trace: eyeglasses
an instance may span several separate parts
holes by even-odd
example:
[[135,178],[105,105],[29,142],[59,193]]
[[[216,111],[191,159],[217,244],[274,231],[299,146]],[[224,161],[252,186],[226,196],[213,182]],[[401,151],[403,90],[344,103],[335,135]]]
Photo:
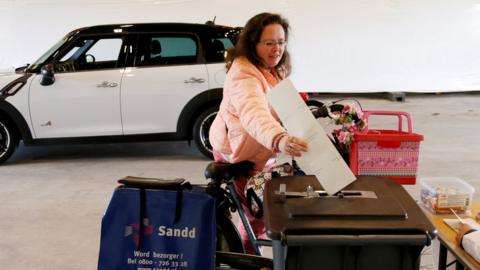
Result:
[[269,48],[271,48],[277,45],[279,45],[281,47],[285,47],[287,44],[288,43],[284,40],[276,40],[278,41],[272,40],[263,40],[265,41],[260,41],[259,44],[261,44]]

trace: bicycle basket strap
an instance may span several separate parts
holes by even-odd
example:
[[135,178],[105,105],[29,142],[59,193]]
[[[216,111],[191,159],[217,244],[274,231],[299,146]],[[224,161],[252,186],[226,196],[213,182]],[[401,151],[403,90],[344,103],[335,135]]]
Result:
[[[146,196],[146,192],[144,187],[139,188],[140,192],[140,200],[139,207],[140,205],[139,214],[139,239],[137,247],[137,251],[141,249],[142,242],[144,229],[144,226],[149,224],[144,224],[145,220]],[[175,213],[174,217],[173,224],[177,224],[181,218],[183,206],[183,191],[185,184],[183,184],[177,187],[175,207]],[[189,182],[186,183],[190,190],[191,186]]]
[[[139,225],[140,229],[139,230],[139,239],[137,247],[138,251],[139,249],[140,251],[142,242],[144,229],[145,223],[144,225],[145,213],[146,195],[145,190],[144,188],[140,188],[140,204]],[[177,191],[176,197],[175,214],[173,222],[173,224],[177,224],[181,218],[183,205],[183,189],[179,188]]]
[[139,236],[138,241],[136,246],[137,250],[140,250],[141,249],[144,233],[144,229],[145,223],[144,225],[145,219],[145,208],[146,198],[145,189],[141,188],[140,190],[140,194],[139,199],[140,197],[140,204],[139,202],[140,207],[139,212]]
[[180,219],[182,213],[183,203],[183,189],[178,189],[177,192],[176,200],[175,215],[173,223],[176,224],[177,224]]

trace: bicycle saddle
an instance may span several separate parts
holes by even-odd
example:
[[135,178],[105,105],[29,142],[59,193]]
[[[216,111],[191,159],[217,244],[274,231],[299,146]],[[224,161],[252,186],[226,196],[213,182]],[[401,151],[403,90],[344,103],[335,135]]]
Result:
[[255,166],[254,162],[248,161],[242,161],[238,163],[229,164],[231,163],[225,163],[213,162],[207,165],[204,174],[207,179],[224,180],[229,180],[235,178],[239,176],[243,176],[248,177],[253,170]]

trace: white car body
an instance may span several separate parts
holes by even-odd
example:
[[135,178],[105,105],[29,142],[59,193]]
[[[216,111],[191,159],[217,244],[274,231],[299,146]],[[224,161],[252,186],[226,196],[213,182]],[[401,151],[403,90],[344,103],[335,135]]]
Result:
[[[225,68],[223,57],[226,49],[234,43],[239,28],[189,24],[140,24],[126,26],[118,25],[96,26],[73,31],[31,66],[22,68],[15,73],[0,73],[0,146],[4,145],[5,153],[0,152],[0,162],[5,161],[11,153],[7,142],[16,143],[21,140],[27,145],[57,142],[74,142],[142,140],[195,140],[201,152],[209,157],[208,131],[209,125],[204,124],[213,119],[199,119],[214,114],[220,102],[223,82],[225,78]],[[214,48],[221,41],[221,49]]]

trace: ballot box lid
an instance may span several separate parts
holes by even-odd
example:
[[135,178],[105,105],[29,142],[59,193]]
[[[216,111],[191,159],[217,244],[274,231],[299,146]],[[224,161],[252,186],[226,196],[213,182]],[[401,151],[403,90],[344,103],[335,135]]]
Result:
[[435,229],[420,208],[400,184],[384,178],[367,176],[361,176],[343,190],[354,190],[373,191],[377,198],[324,197],[316,198],[282,197],[278,192],[281,184],[286,184],[286,192],[304,192],[309,185],[316,190],[323,189],[315,176],[291,176],[275,178],[266,185],[264,197],[265,217],[265,223],[269,237],[275,240],[287,235],[370,235],[374,234],[383,235],[405,235],[426,234],[430,239],[435,237]]

